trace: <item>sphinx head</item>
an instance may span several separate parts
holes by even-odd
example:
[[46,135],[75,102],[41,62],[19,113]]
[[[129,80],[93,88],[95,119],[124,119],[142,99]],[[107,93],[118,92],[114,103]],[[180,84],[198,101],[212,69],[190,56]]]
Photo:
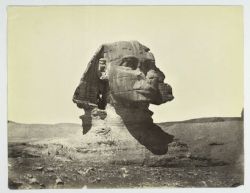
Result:
[[156,66],[154,56],[147,47],[136,41],[122,41],[109,44],[105,44],[101,46],[92,58],[88,65],[87,69],[83,75],[82,79],[75,92],[72,100],[81,108],[88,108],[90,104],[96,105],[100,108],[105,108],[106,103],[110,103],[133,107],[139,104],[154,104],[159,105],[173,99],[172,90],[171,86],[165,83],[164,82],[165,76]]
[[[85,110],[85,114],[80,117],[82,120],[83,134],[86,134],[95,124],[95,129],[101,128],[102,129],[107,125],[111,126],[112,124],[119,123],[121,128],[126,127],[128,131],[139,143],[143,145],[154,154],[162,155],[166,153],[168,149],[168,144],[172,142],[173,136],[166,133],[157,125],[153,124],[152,113],[148,108],[149,104],[154,104],[159,105],[173,99],[172,90],[171,86],[163,82],[166,76],[156,66],[154,57],[147,47],[136,41],[123,41],[109,44],[105,44],[100,47],[94,55],[88,65],[74,94],[73,99],[77,106]],[[99,110],[106,108],[107,103],[112,104],[107,106],[107,111]],[[107,112],[109,112],[111,116],[107,116]]]

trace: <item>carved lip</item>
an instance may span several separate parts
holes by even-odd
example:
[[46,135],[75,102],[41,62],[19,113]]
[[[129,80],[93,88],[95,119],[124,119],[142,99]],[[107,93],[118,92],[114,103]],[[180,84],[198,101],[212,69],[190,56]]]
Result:
[[152,90],[139,89],[135,89],[135,91],[143,94],[152,94]]
[[156,90],[149,89],[151,90],[147,89],[136,89],[135,91],[140,94],[144,96],[149,98],[150,99],[155,98],[156,94],[157,94]]
[[[150,98],[148,99],[154,100],[150,102],[152,102],[161,98],[160,95],[156,94],[158,93],[153,90],[147,90],[139,89],[134,91],[138,92],[140,94],[145,95],[143,96]],[[170,101],[171,101],[175,98],[174,97],[172,94],[168,94],[166,95],[162,98],[160,103],[158,104],[164,103]]]

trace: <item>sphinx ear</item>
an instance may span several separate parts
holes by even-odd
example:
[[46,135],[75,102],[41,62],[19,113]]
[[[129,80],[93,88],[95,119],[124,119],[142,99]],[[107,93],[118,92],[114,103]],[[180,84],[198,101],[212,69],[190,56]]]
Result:
[[87,68],[82,77],[79,84],[76,89],[73,96],[73,102],[76,103],[79,108],[88,108],[89,105],[96,105],[97,103],[97,98],[99,90],[99,84],[98,69],[98,65],[99,59],[103,57],[103,53],[104,47],[103,45],[98,48],[98,49],[88,64]]

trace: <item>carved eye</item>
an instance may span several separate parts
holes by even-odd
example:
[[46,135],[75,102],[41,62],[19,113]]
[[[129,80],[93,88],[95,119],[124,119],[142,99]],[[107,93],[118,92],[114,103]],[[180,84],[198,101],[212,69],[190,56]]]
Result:
[[138,59],[134,57],[126,57],[128,58],[124,58],[122,64],[122,66],[129,68],[131,68],[133,70],[137,69],[138,63]]

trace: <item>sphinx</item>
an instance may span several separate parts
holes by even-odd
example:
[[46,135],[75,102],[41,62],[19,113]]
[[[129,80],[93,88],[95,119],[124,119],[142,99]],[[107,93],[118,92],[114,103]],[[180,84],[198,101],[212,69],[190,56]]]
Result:
[[[85,113],[81,118],[82,120],[83,134],[86,134],[95,124],[94,117],[98,116],[103,120],[108,120],[109,113],[118,119],[135,139],[153,153],[159,155],[167,153],[169,143],[173,142],[173,136],[165,132],[157,125],[153,123],[152,117],[153,113],[148,109],[150,104],[160,105],[174,99],[171,86],[164,82],[165,74],[156,67],[154,55],[151,53],[149,48],[136,41],[120,41],[101,45],[91,59],[73,95],[73,102],[80,108],[84,109]],[[110,121],[105,124],[112,124]]]

